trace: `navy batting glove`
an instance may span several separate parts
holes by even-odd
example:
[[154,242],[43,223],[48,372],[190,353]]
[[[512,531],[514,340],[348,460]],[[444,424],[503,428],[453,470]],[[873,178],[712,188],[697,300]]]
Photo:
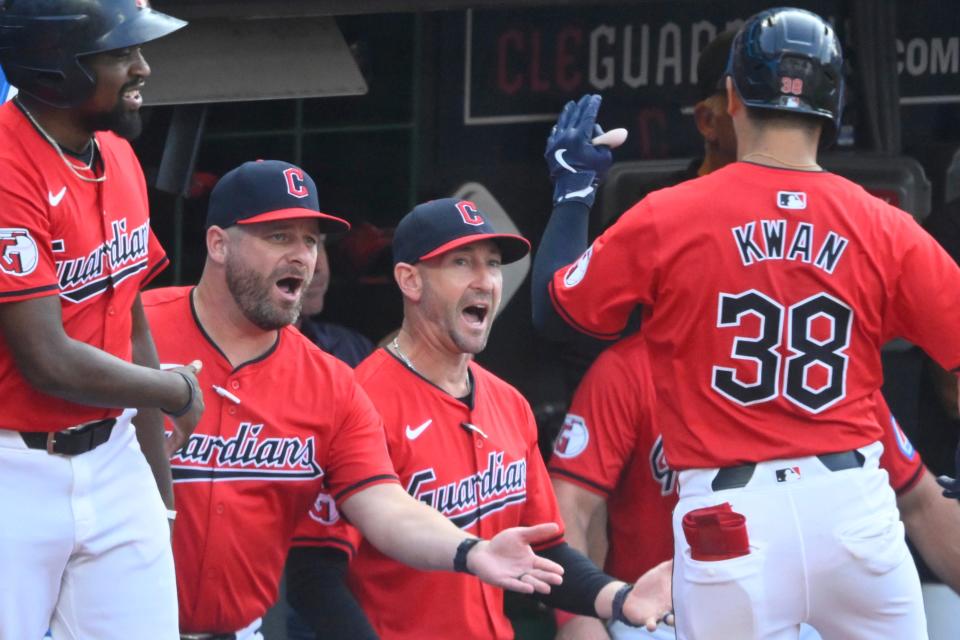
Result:
[[545,156],[554,188],[553,204],[571,201],[580,201],[591,207],[595,198],[597,184],[602,181],[612,163],[612,154],[608,146],[596,146],[591,143],[592,138],[602,131],[595,122],[602,99],[600,95],[583,95],[578,102],[567,102],[547,140]]
[[960,447],[958,447],[955,457],[955,478],[944,475],[937,478],[938,484],[944,489],[943,492],[944,497],[952,499],[960,499]]

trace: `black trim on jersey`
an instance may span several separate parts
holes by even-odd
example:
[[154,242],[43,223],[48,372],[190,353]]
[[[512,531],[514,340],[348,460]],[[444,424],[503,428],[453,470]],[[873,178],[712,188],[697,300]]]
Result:
[[543,542],[531,545],[536,551],[541,551],[548,550],[560,544],[566,544],[564,541],[564,533],[559,533]]
[[298,536],[292,538],[291,541],[295,547],[297,543],[335,543],[350,550],[351,554],[355,555],[357,551],[354,545],[345,539],[333,536],[319,537]]
[[914,488],[925,470],[925,467],[922,465],[916,469],[914,473],[907,482],[903,483],[900,487],[896,488],[895,492],[897,496],[901,496]]
[[339,502],[341,497],[352,492],[365,485],[387,479],[399,481],[399,477],[394,474],[381,474],[367,478],[345,488],[333,496],[335,502]]
[[514,503],[522,502],[526,501],[526,491],[506,497],[496,501],[480,505],[472,511],[455,516],[447,516],[449,520],[462,529],[468,528],[485,516],[498,511]]
[[460,397],[456,397],[446,391],[425,377],[386,347],[381,348],[409,371],[427,383],[449,396],[466,405],[472,411],[474,408],[474,403],[477,386],[475,377],[472,373],[468,363],[467,372],[468,370],[468,378],[470,385],[470,390],[467,396]]
[[321,477],[323,473],[318,470],[276,471],[269,471],[258,469],[193,468],[186,468],[172,465],[171,470],[173,482],[221,481],[230,480],[264,479],[281,480],[311,480]]
[[566,476],[579,482],[594,488],[606,495],[610,496],[614,490],[608,489],[593,481],[571,472],[561,469],[554,468],[548,466],[548,473],[553,475]]
[[[230,360],[219,346],[206,331],[200,320],[195,307],[194,294],[197,288],[193,286],[188,294],[189,304],[192,316],[196,325],[200,332],[210,345],[230,364]],[[275,352],[279,346],[281,330],[276,330],[276,335],[274,343],[262,354],[250,360],[241,363],[232,369],[231,374],[235,373],[244,367],[261,361],[265,359]]]
[[[99,145],[93,143],[94,137],[91,137],[83,151],[79,153],[73,151],[68,148],[60,146],[54,147],[51,143],[46,133],[42,131],[34,124],[34,120],[18,98],[15,97],[11,100],[37,134],[48,144],[56,150],[58,149],[64,153],[86,164],[88,164],[102,170],[103,166],[102,153],[97,153]],[[95,175],[102,172],[98,171],[90,171]],[[82,170],[78,166],[77,170]],[[93,161],[95,157],[96,162]]]
[[63,239],[59,239],[51,241],[51,248],[52,252],[57,253],[65,251],[65,244]]
[[78,303],[100,294],[112,285],[119,285],[122,281],[135,274],[147,268],[148,263],[146,259],[128,267],[118,272],[108,274],[79,288],[61,292],[61,296],[70,300],[73,302]]
[[144,285],[148,284],[155,276],[157,273],[170,264],[170,259],[165,255],[162,260],[155,265],[149,269],[148,273],[144,277]]
[[14,291],[0,292],[0,298],[17,296],[22,295],[27,295],[47,291],[54,291],[58,290],[59,286],[55,284],[53,285],[45,285],[45,286],[28,289]]
[[549,296],[554,308],[563,319],[567,323],[578,331],[592,337],[603,340],[610,341],[620,338],[622,331],[607,334],[595,332],[584,327],[573,318],[563,307],[555,295],[555,287],[554,282],[552,279],[548,284],[548,290]]

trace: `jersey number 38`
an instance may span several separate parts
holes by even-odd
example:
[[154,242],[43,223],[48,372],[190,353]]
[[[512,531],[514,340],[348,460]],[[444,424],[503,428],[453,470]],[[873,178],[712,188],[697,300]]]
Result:
[[[845,396],[848,356],[844,353],[850,343],[853,312],[846,304],[825,293],[814,295],[787,308],[759,291],[751,290],[738,294],[720,293],[718,304],[718,328],[741,327],[751,314],[759,320],[759,334],[749,337],[735,337],[731,352],[732,358],[753,363],[756,372],[755,381],[745,381],[738,377],[737,369],[717,365],[712,368],[712,388],[731,401],[746,406],[773,400],[781,394],[790,402],[812,413],[820,413]],[[781,347],[785,342],[790,355],[783,357]]]

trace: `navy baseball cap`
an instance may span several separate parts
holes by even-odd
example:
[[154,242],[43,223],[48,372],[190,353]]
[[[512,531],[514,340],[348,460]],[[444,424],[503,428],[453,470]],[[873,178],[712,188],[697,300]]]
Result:
[[236,224],[249,224],[272,221],[305,218],[317,218],[323,233],[345,232],[351,227],[347,221],[320,211],[316,186],[312,178],[302,169],[286,162],[273,160],[258,160],[244,163],[223,176],[211,191],[206,223],[206,227],[216,226],[226,228]]
[[524,238],[517,235],[497,233],[486,219],[486,215],[472,202],[453,198],[447,198],[430,201],[419,205],[404,216],[395,229],[393,239],[393,249],[394,265],[401,262],[411,264],[435,257],[461,246],[489,239],[496,243],[501,252],[502,264],[518,261],[530,252],[530,243]]

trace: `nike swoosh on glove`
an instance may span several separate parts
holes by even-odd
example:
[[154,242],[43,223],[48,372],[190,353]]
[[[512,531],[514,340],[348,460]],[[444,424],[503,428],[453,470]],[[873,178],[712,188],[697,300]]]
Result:
[[595,136],[603,133],[596,120],[602,98],[598,95],[586,94],[575,103],[571,101],[566,104],[548,138],[544,155],[554,187],[554,204],[569,201],[580,201],[591,207],[595,198],[597,184],[603,180],[612,163],[612,154],[609,147],[602,145],[593,145],[591,141]]

